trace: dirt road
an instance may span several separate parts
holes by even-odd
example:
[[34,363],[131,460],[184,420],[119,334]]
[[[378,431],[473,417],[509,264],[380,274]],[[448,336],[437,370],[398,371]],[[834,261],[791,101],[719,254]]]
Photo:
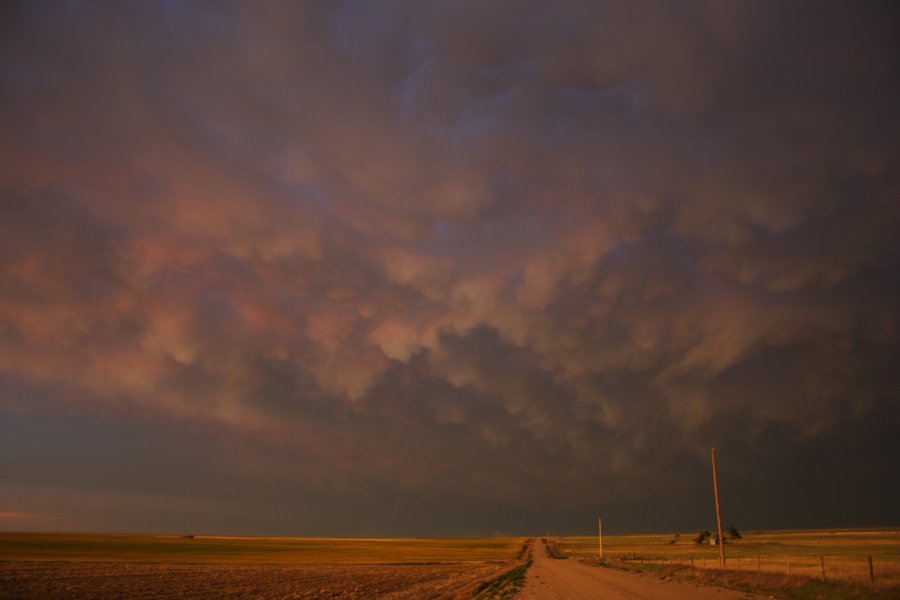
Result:
[[607,568],[589,566],[572,559],[558,560],[549,557],[543,542],[539,540],[533,544],[533,564],[527,573],[526,582],[519,597],[523,599],[568,600],[593,599],[614,600],[747,600],[767,597],[719,588],[670,581],[662,581],[654,576],[628,573]]

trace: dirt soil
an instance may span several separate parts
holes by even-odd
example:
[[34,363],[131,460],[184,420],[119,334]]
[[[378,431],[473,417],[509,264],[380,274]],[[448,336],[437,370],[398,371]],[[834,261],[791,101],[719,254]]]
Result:
[[574,559],[557,560],[550,557],[543,542],[538,540],[534,545],[533,564],[527,575],[525,585],[519,597],[523,599],[562,600],[573,600],[602,598],[606,600],[744,600],[769,598],[760,596],[732,590],[672,581],[664,581],[652,575],[628,573],[607,568],[586,565]]
[[0,561],[0,599],[20,599],[51,598],[61,600],[104,599],[308,599],[331,598],[354,599],[437,599],[472,598],[482,583],[497,577],[518,563],[484,563],[437,565],[405,565],[299,566],[119,563]]

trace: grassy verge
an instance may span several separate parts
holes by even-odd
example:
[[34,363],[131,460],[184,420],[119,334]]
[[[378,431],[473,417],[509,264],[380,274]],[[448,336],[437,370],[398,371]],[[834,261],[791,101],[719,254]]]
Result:
[[500,577],[492,581],[486,582],[479,590],[475,598],[482,600],[506,600],[514,597],[524,585],[526,574],[532,564],[532,560],[530,557],[525,563],[509,571]]
[[602,566],[633,572],[650,573],[661,578],[729,588],[751,593],[772,595],[778,598],[793,600],[884,600],[900,598],[900,586],[890,585],[870,585],[845,581],[828,581],[802,576],[788,576],[783,574],[711,569],[697,569],[681,565],[665,565],[614,560],[602,562]]
[[546,540],[542,540],[550,557],[557,560],[568,559],[569,555],[558,541],[544,539]]

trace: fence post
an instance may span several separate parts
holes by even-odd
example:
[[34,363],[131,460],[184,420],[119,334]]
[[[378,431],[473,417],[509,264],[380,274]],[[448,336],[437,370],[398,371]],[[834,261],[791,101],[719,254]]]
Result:
[[[693,569],[694,565],[694,558],[692,554],[690,557],[691,566]],[[870,566],[871,564],[871,557],[870,559]]]
[[757,557],[758,568],[758,572],[762,573],[761,572],[761,562],[759,554]]
[[787,573],[789,577],[791,574],[791,559],[792,558],[788,557],[788,568]]
[[822,581],[826,580],[825,566],[824,561],[824,556],[820,554],[821,577],[822,576]]
[[868,557],[869,575],[870,583],[874,583],[874,577],[873,560],[871,556]]

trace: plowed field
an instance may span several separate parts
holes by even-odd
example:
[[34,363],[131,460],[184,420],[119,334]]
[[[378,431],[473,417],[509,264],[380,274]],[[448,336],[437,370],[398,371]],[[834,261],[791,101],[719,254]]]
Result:
[[109,562],[54,562],[10,561],[0,563],[0,599],[19,599],[50,598],[61,600],[104,599],[220,599],[254,599],[383,598],[387,599],[472,598],[483,582],[497,577],[510,568],[509,563],[486,563],[435,565],[302,565],[296,566],[274,565],[161,564]]

